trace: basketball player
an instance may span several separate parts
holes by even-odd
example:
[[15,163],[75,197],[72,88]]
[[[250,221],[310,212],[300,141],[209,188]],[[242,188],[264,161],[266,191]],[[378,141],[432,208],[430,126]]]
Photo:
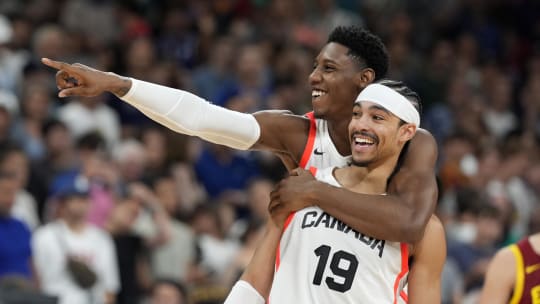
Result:
[[[94,96],[106,91],[111,92],[158,122],[180,133],[197,136],[214,143],[240,149],[270,150],[280,157],[287,169],[316,167],[343,166],[349,160],[350,151],[347,129],[352,104],[360,91],[372,82],[385,76],[388,65],[388,56],[385,48],[379,38],[364,30],[356,27],[338,27],[331,34],[327,43],[316,58],[314,68],[309,78],[312,88],[313,114],[306,117],[292,114],[286,111],[263,111],[252,114],[247,114],[231,111],[211,104],[188,92],[161,86],[96,70],[80,64],[70,64],[43,59],[43,63],[59,70],[56,79],[60,97],[75,96]],[[427,131],[419,130],[411,143],[402,167],[390,184],[388,196],[359,194],[337,188],[326,187],[325,200],[319,202],[330,214],[341,219],[351,227],[378,238],[392,241],[415,242],[421,238],[426,224],[433,212],[437,189],[434,172],[437,151],[434,139]],[[306,207],[282,197],[278,209],[292,212]],[[322,188],[325,183],[317,182]]]
[[[446,254],[443,226],[435,216],[429,221],[423,239],[414,245],[376,239],[353,229],[315,205],[290,214],[284,222],[284,231],[279,244],[273,243],[278,249],[276,261],[276,271],[270,295],[270,303],[397,303],[401,296],[407,303],[407,297],[402,290],[408,278],[409,303],[440,303],[440,278]],[[386,193],[388,179],[395,170],[403,146],[414,134],[419,123],[419,113],[405,95],[418,104],[418,96],[399,82],[382,81],[401,91],[403,95],[380,83],[370,85],[361,92],[354,107],[349,129],[352,151],[352,165],[340,168],[311,169],[317,179],[339,188],[346,188],[354,192],[378,195]],[[249,293],[251,283],[269,282],[260,276],[251,281],[238,282],[225,304],[264,304],[264,296]],[[408,261],[412,255],[414,262],[410,275]],[[261,246],[272,244],[267,235]],[[258,259],[261,252],[259,247],[254,259]],[[271,251],[275,248],[267,247],[264,251]],[[250,263],[250,267],[256,267],[255,263]]]
[[482,291],[480,303],[485,304],[509,303],[512,304],[540,304],[540,233],[537,233],[523,239],[517,243],[501,249],[495,256],[488,267],[485,282]]

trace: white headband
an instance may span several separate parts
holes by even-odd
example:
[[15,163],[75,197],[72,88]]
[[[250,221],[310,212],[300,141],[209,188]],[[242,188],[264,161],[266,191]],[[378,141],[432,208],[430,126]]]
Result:
[[376,103],[383,107],[407,123],[412,123],[418,127],[420,124],[420,117],[419,113],[409,100],[394,90],[386,86],[379,84],[371,84],[364,88],[356,99],[355,104],[364,101],[368,101]]

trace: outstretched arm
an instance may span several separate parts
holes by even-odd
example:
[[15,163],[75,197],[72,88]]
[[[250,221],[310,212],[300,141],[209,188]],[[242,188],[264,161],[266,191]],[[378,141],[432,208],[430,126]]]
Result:
[[516,261],[514,255],[509,247],[507,247],[500,250],[491,261],[487,271],[486,276],[479,303],[484,304],[491,304],[508,303],[511,295],[514,288],[516,275]]
[[177,132],[188,135],[196,136],[213,143],[225,145],[237,149],[263,149],[286,155],[291,159],[298,159],[307,140],[309,121],[303,117],[294,115],[284,111],[264,111],[253,114],[242,113],[230,110],[214,105],[195,95],[185,91],[125,77],[101,71],[79,64],[70,64],[43,58],[42,63],[58,70],[56,80],[60,97],[77,96],[88,97],[98,95],[104,92],[110,92],[136,108],[155,121]]
[[408,303],[413,304],[424,303],[428,304],[433,303],[441,303],[441,277],[443,268],[446,258],[446,245],[444,229],[442,224],[439,219],[433,216],[426,227],[424,236],[421,241],[414,246],[414,263],[410,272],[408,280]]
[[281,181],[272,193],[271,202],[269,206],[270,212],[296,211],[315,204],[333,216],[341,220],[354,229],[376,238],[392,241],[415,243],[421,239],[426,225],[434,210],[438,191],[435,176],[435,165],[437,154],[437,147],[434,139],[430,133],[420,129],[411,142],[402,167],[392,179],[388,189],[388,195],[371,195],[355,193],[343,188],[338,188],[316,180],[309,172],[302,170],[295,171],[293,175]]

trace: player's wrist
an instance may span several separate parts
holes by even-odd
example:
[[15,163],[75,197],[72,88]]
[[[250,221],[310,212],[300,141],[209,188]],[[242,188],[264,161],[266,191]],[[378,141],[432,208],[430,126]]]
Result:
[[107,84],[106,91],[110,92],[118,97],[122,97],[128,93],[132,86],[132,82],[130,78],[121,76],[117,74],[110,72],[106,73],[106,78],[107,78],[106,82]]
[[320,202],[321,200],[319,199],[324,192],[327,188],[327,184],[319,181],[318,180],[314,180],[309,183],[308,187],[306,187],[305,195],[306,195],[305,201],[308,202],[309,207],[310,206],[316,206],[320,207]]

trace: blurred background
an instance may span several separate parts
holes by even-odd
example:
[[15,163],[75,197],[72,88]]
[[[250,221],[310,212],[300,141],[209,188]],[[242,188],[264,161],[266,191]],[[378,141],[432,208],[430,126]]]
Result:
[[[53,71],[39,63],[41,57],[86,64],[96,68],[193,92],[219,105],[244,112],[266,109],[289,109],[300,115],[310,110],[311,91],[307,79],[314,59],[336,25],[363,25],[382,38],[391,56],[389,78],[402,80],[419,93],[423,101],[422,127],[431,131],[439,144],[438,178],[440,189],[437,211],[446,227],[449,254],[443,275],[443,303],[474,303],[494,251],[540,229],[540,2],[521,0],[294,0],[130,0],[1,0],[0,9],[0,298],[10,298],[9,291],[22,290],[27,298],[14,303],[54,303],[57,296],[64,303],[181,303],[200,304],[221,303],[248,262],[261,235],[270,190],[286,172],[277,158],[269,154],[240,152],[174,133],[152,122],[132,107],[109,95],[83,99],[58,99]],[[85,261],[96,275],[96,282],[88,290],[76,284],[65,267],[66,256]],[[82,218],[96,228],[71,231],[64,223],[79,224]]]

